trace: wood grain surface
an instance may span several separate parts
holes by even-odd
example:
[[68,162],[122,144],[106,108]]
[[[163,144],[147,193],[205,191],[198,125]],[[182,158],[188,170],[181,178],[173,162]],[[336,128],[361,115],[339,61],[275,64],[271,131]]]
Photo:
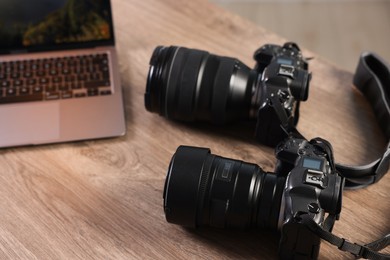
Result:
[[[151,53],[157,45],[176,45],[207,50],[216,54],[235,57],[253,67],[252,53],[260,46],[267,43],[283,44],[285,40],[239,17],[222,10],[205,1],[167,0],[113,0],[117,46],[119,55],[127,122],[127,135],[119,138],[62,144],[4,149],[0,150],[0,259],[277,259],[278,235],[274,231],[256,230],[246,232],[203,228],[195,231],[166,223],[162,205],[162,194],[168,163],[177,146],[184,144],[211,148],[213,153],[258,164],[266,171],[272,171],[275,164],[273,149],[257,144],[251,136],[252,129],[244,129],[238,125],[221,127],[173,122],[145,110],[143,98]],[[301,117],[298,129],[308,138],[319,136],[329,140],[334,145],[336,161],[349,164],[360,164],[370,162],[379,156],[386,141],[378,126],[368,103],[351,85],[352,75],[329,64],[315,54],[305,49],[304,56],[315,58],[310,62],[310,69],[313,73],[309,100],[301,105]],[[357,243],[367,243],[390,232],[389,214],[390,210],[389,194],[390,178],[388,174],[377,184],[365,189],[345,192],[341,217],[335,226],[334,233]],[[321,246],[320,259],[352,259],[353,257],[324,242]]]

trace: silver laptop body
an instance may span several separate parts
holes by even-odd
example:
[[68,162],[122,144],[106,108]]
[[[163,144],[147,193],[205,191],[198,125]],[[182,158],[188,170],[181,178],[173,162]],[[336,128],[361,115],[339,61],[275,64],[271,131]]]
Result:
[[[125,120],[117,57],[115,50],[113,26],[109,0],[98,1],[94,0],[51,0],[47,1],[35,0],[9,0],[0,2],[0,61],[0,147],[41,144],[120,136],[125,133]],[[15,77],[20,75],[21,79]]]

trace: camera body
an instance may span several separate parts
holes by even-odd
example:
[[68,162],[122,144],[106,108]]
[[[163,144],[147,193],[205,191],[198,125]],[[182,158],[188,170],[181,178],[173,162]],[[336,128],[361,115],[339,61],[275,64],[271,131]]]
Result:
[[[325,217],[326,213],[338,219],[341,211],[342,197],[342,193],[344,186],[344,179],[336,172],[332,161],[331,148],[329,143],[321,141],[319,145],[314,138],[311,142],[302,139],[288,138],[285,142],[281,143],[276,149],[277,165],[276,172],[279,176],[288,173],[283,194],[283,210],[284,222],[281,228],[281,238],[279,248],[279,254],[282,259],[295,259],[304,257],[307,259],[317,259],[320,247],[320,238],[309,230],[308,227],[300,222],[300,215],[308,214],[318,225],[324,227]],[[325,227],[330,231],[333,227],[334,222],[329,225]]]
[[276,147],[277,166],[274,173],[268,173],[264,171],[257,165],[237,160],[226,158],[211,154],[209,149],[196,147],[180,146],[171,160],[164,188],[164,211],[168,222],[190,227],[208,226],[222,228],[250,229],[257,228],[281,229],[279,253],[281,259],[316,259],[318,255],[320,246],[320,238],[310,231],[304,224],[299,221],[299,217],[306,214],[317,223],[330,231],[333,226],[334,222],[325,224],[325,213],[338,218],[341,210],[342,193],[344,181],[336,172],[332,160],[333,156],[327,142],[320,139],[314,139],[309,142],[305,140],[290,137]]
[[258,141],[263,144],[274,146],[287,137],[287,133],[291,132],[297,124],[299,117],[299,107],[300,101],[306,101],[308,97],[309,83],[311,79],[311,75],[308,71],[308,63],[303,57],[298,46],[294,43],[285,43],[283,46],[268,44],[261,47],[255,52],[254,57],[257,63],[255,69],[260,77],[257,83],[253,97],[252,103],[256,109],[252,113],[256,116],[257,120],[255,136]]
[[274,146],[287,137],[287,133],[297,125],[300,101],[307,101],[311,75],[308,71],[308,65],[299,48],[295,43],[287,43],[282,46],[269,44],[263,46],[256,51],[254,55],[256,62],[255,68],[251,69],[235,58],[214,55],[205,51],[173,46],[167,47],[159,46],[155,49],[151,58],[145,93],[145,106],[148,111],[159,113],[160,115],[171,119],[189,122],[198,121],[206,121],[219,125],[240,120],[257,120],[255,134],[258,141],[269,146]]

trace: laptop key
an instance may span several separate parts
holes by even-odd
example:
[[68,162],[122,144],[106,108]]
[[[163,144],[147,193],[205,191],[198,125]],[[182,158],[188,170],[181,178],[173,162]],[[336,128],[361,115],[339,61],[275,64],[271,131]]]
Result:
[[11,78],[16,79],[20,77],[20,74],[18,72],[15,72],[11,73],[10,77],[11,75]]
[[30,85],[35,85],[37,82],[35,78],[31,78],[27,80],[27,84]]
[[1,81],[0,85],[2,86],[0,87],[6,87],[10,86],[10,82],[6,80],[2,81]]
[[106,86],[110,86],[110,81],[108,80],[105,80],[101,81],[93,81],[85,82],[84,85],[85,83],[84,87],[87,88],[94,88]]
[[71,86],[72,89],[81,89],[82,88],[82,84],[80,83],[72,83]]
[[15,96],[16,94],[16,89],[12,88],[8,88],[6,91],[6,96]]
[[44,71],[37,71],[36,74],[37,77],[44,77],[46,74],[46,72]]
[[32,77],[32,73],[29,71],[25,71],[27,72],[24,72],[23,76],[26,78],[28,78]]
[[46,92],[46,100],[55,100],[60,98],[60,93],[58,92]]
[[40,78],[39,80],[40,84],[47,84],[49,80],[46,78]]
[[87,92],[88,94],[88,96],[95,96],[99,95],[99,92],[97,88],[89,88]]
[[38,93],[42,93],[43,91],[43,87],[39,86],[35,86],[34,88],[33,86],[33,93],[37,94]]
[[57,91],[57,87],[54,85],[46,85],[45,87],[45,91],[48,92],[53,92]]
[[63,91],[61,94],[61,98],[64,99],[72,98],[73,96],[73,95],[72,91]]
[[13,103],[19,102],[23,102],[38,101],[43,100],[43,94],[34,94],[30,95],[26,95],[14,96],[10,96],[0,97],[0,104]]
[[100,95],[111,95],[112,94],[111,90],[102,90],[101,92],[100,90]]
[[68,91],[69,90],[69,86],[65,84],[60,84],[62,85],[59,85],[58,89],[61,91]]
[[86,97],[86,93],[76,93],[75,92],[74,97],[78,98],[82,97]]
[[23,80],[19,79],[15,79],[13,82],[13,86],[19,86],[23,85]]
[[19,94],[22,95],[28,95],[29,93],[29,88],[27,87],[21,87],[19,90]]

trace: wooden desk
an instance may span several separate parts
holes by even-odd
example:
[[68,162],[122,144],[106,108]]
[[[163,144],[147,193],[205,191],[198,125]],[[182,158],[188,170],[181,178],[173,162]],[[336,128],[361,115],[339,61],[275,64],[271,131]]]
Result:
[[[180,144],[210,147],[213,153],[258,164],[268,171],[272,171],[275,161],[273,150],[256,144],[251,137],[231,138],[226,129],[198,127],[171,122],[144,109],[143,97],[150,56],[156,45],[176,45],[204,49],[217,54],[236,57],[252,67],[252,52],[265,43],[283,44],[283,39],[254,25],[243,19],[228,13],[204,1],[163,0],[113,0],[117,42],[120,61],[128,128],[127,135],[120,138],[74,143],[0,150],[0,183],[0,259],[224,259],[228,258],[261,259],[272,259],[277,257],[278,238],[276,234],[268,231],[248,232],[209,229],[191,230],[166,223],[162,206],[162,191],[169,161],[173,153]],[[309,138],[320,136],[329,140],[334,145],[336,161],[355,164],[371,161],[377,157],[385,144],[385,140],[377,125],[367,102],[351,85],[352,75],[337,68],[316,55],[304,49],[304,55],[316,57],[309,63],[313,76],[309,100],[303,104],[299,129]],[[380,183],[363,190],[345,192],[341,220],[336,223],[334,233],[358,243],[369,242],[382,236],[390,230],[389,212],[390,173]],[[324,242],[321,248],[321,259],[333,259],[352,258]]]

